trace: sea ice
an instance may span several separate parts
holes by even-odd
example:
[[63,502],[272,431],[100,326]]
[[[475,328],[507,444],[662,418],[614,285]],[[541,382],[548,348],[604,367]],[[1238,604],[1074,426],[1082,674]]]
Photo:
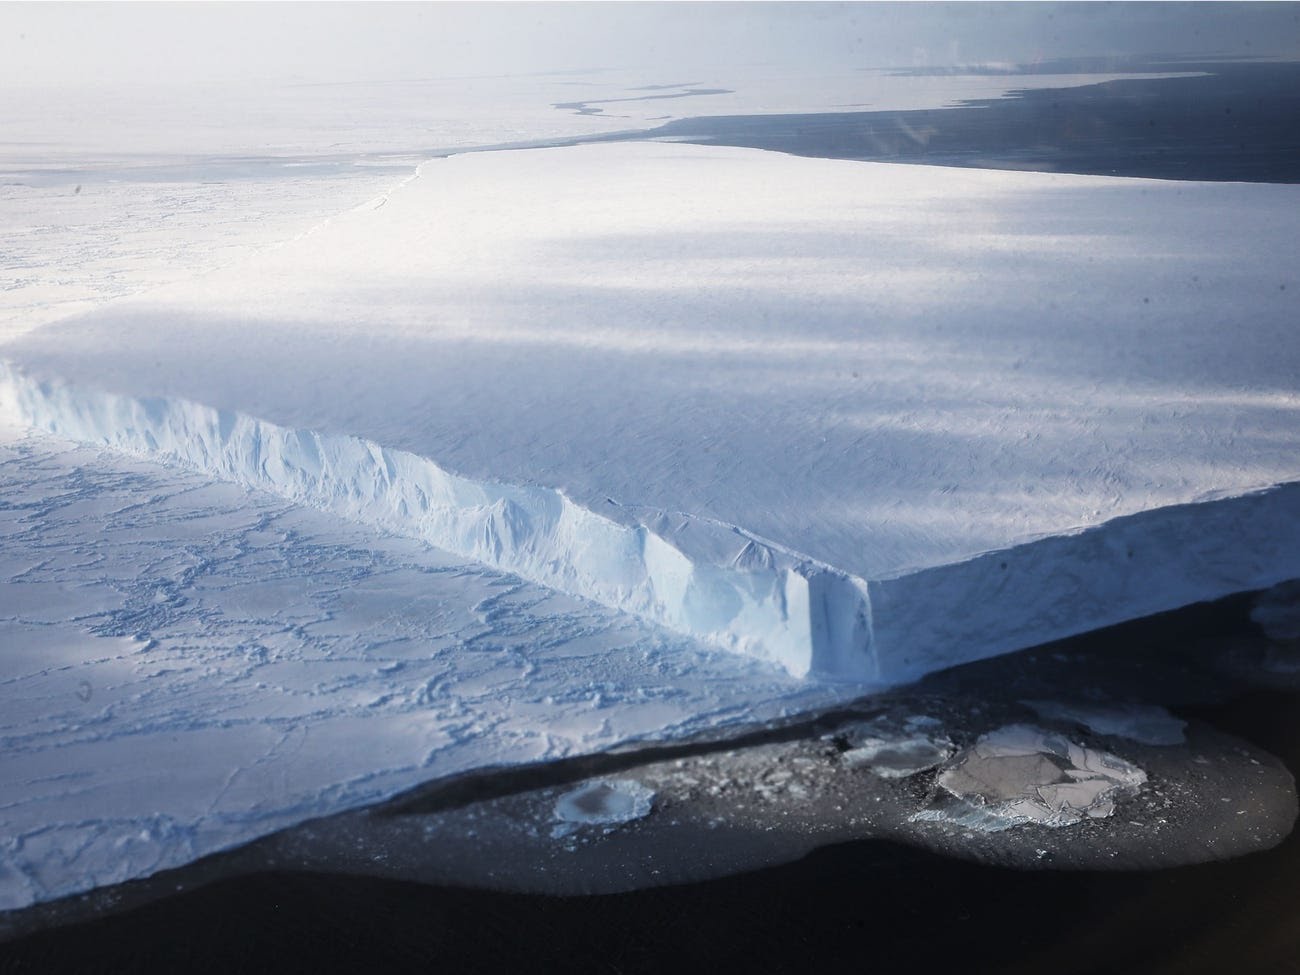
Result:
[[655,792],[633,779],[608,779],[586,783],[560,796],[554,804],[555,817],[564,824],[614,826],[642,818],[651,813]]
[[1113,813],[1116,798],[1136,792],[1147,780],[1145,771],[1112,754],[1080,746],[1055,733],[1028,725],[1009,725],[982,736],[938,775],[937,784],[958,801],[915,813],[913,821],[949,822],[976,830],[993,832],[1028,823],[1057,827],[1075,824],[1086,818],[1105,818]]
[[1109,705],[1105,704],[1040,700],[1025,700],[1024,704],[1030,707],[1046,720],[1056,720],[1080,724],[1097,734],[1121,737],[1146,744],[1159,745],[1171,745],[1185,742],[1186,722],[1171,715],[1168,710],[1158,705],[1142,704]]
[[954,751],[952,742],[940,730],[922,731],[932,724],[922,716],[909,718],[900,729],[886,718],[846,725],[837,730],[834,737],[846,747],[840,756],[841,762],[852,767],[864,767],[882,778],[904,778],[934,767],[948,759]]
[[566,597],[411,541],[373,532],[267,494],[100,451],[29,437],[0,449],[0,778],[0,912],[173,868],[309,819],[381,801],[424,782],[485,766],[543,762],[646,739],[691,735],[822,707],[837,695],[753,660],[709,650],[598,606]]

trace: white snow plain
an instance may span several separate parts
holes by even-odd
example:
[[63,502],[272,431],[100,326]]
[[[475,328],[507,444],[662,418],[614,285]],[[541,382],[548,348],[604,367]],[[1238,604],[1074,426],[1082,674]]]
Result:
[[1291,244],[1300,228],[1300,188],[1274,185],[1205,184],[825,161],[750,150],[655,144],[618,144],[460,156],[422,164],[416,179],[259,258],[41,329],[4,346],[3,388],[23,421],[65,437],[149,454],[346,515],[784,666],[791,672],[892,684],[935,669],[1300,575],[1300,399]]
[[0,115],[5,121],[5,142],[0,145],[0,267],[0,340],[120,297],[202,273],[306,233],[322,219],[373,198],[424,159],[441,154],[649,129],[683,116],[935,108],[978,97],[1001,98],[1014,89],[1092,85],[1118,76],[975,73],[914,76],[880,69],[867,72],[716,65],[685,83],[639,71],[614,69],[528,77],[436,77],[405,81],[299,84],[252,81],[241,84],[178,83],[171,77],[152,85],[126,85],[99,78],[93,85],[65,87],[11,85],[0,88]]

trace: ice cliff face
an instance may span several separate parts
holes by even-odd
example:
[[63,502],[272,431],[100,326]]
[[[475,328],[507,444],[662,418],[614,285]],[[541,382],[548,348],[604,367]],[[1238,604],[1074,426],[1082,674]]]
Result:
[[285,428],[257,418],[173,398],[141,399],[32,378],[0,361],[0,402],[24,423],[59,436],[165,460],[391,532],[646,619],[722,648],[779,664],[793,675],[893,685],[932,671],[1235,591],[1263,587],[1300,574],[1300,486],[1291,483],[1239,496],[1168,507],[888,579],[864,580],[747,534],[740,528],[691,517],[609,503],[600,514],[577,504],[556,489],[475,480],[451,473],[430,459],[360,438]]

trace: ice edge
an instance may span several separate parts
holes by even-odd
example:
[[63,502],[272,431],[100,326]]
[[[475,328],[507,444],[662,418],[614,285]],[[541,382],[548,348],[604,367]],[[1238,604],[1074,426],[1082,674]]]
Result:
[[739,550],[728,562],[683,551],[622,507],[613,506],[624,522],[598,515],[554,489],[473,480],[446,471],[428,458],[356,437],[292,429],[246,415],[175,398],[138,398],[35,379],[0,359],[0,405],[28,426],[66,438],[169,461],[403,536],[418,538],[446,551],[649,620],[725,649],[778,663],[794,676],[874,682],[881,678],[872,648],[870,609],[866,582],[755,538],[734,527],[691,518],[692,531],[708,536],[709,551]]
[[718,647],[778,664],[794,676],[859,682],[876,687],[900,684],[944,668],[1030,647],[1140,617],[1300,577],[1300,483],[1289,481],[1230,496],[1172,504],[889,578],[865,580],[724,523],[610,503],[607,517],[572,501],[559,489],[473,480],[447,471],[428,458],[351,436],[299,430],[178,398],[139,398],[36,379],[0,359],[0,413],[7,408],[20,422],[51,434],[178,464],[444,549],[543,585],[625,611]]

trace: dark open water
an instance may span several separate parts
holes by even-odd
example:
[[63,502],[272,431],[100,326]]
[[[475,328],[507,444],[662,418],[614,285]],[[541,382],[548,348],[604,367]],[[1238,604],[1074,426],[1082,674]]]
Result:
[[[651,134],[692,143],[760,148],[814,157],[1172,179],[1300,183],[1300,63],[1193,63],[1150,64],[1146,71],[1213,72],[1199,77],[1119,80],[1075,88],[1026,90],[1011,98],[976,100],[951,109],[677,119]],[[1055,70],[1112,70],[1103,65],[1062,64]]]
[[[0,947],[0,972],[315,971],[372,966],[380,970],[630,972],[735,970],[792,971],[817,966],[832,971],[898,968],[1029,973],[1160,972],[1300,972],[1300,836],[1294,833],[1276,849],[1235,860],[1152,872],[1026,872],[973,865],[887,842],[860,842],[823,849],[794,864],[711,882],[598,897],[559,898],[482,892],[343,876],[269,873],[224,881],[127,912],[29,936]],[[1243,693],[1225,706],[1180,712],[1252,741],[1300,770],[1300,694],[1256,691]]]

